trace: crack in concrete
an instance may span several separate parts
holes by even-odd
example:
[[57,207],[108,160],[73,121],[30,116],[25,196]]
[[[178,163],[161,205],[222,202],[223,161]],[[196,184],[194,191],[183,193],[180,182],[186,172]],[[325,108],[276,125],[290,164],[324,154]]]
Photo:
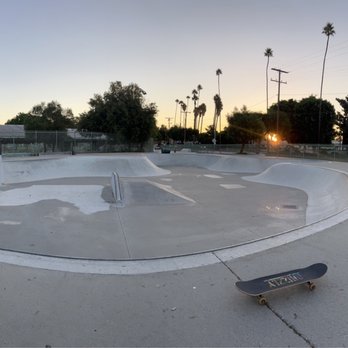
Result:
[[116,211],[120,225],[122,232],[123,237],[125,244],[127,252],[128,258],[131,259],[131,254],[130,252],[128,243],[127,238],[125,233],[125,229],[120,215],[119,213],[119,209],[120,208],[116,207]]
[[290,329],[297,335],[306,342],[309,346],[313,348],[315,347],[314,343],[313,343],[293,325],[289,322],[282,316],[271,306],[270,306],[268,302],[266,305],[269,310],[280,320]]
[[[309,338],[308,338],[302,333],[293,325],[289,322],[282,316],[268,303],[266,303],[265,306],[280,320],[291,330],[299,337],[303,340],[305,341],[308,346],[313,348],[315,347],[314,343],[311,342]],[[218,259],[219,259],[222,264],[239,280],[241,281],[242,279],[229,265],[213,252],[214,256]]]

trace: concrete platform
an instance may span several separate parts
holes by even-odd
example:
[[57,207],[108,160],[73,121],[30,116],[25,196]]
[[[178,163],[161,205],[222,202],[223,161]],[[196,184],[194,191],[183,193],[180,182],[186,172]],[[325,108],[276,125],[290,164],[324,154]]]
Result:
[[[35,181],[15,182],[2,185],[0,195],[1,229],[3,241],[18,243],[4,228],[22,228],[23,245],[28,246],[31,230],[36,244],[53,230],[57,238],[49,237],[39,246],[44,250],[67,251],[82,255],[84,247],[90,252],[100,246],[98,237],[93,238],[93,230],[102,236],[106,227],[126,222],[127,226],[119,226],[121,232],[128,231],[122,237],[129,236],[133,220],[138,219],[149,226],[154,215],[147,216],[154,206],[172,211],[176,217],[171,222],[163,218],[162,225],[175,232],[175,224],[189,223],[189,213],[197,217],[197,244],[210,248],[214,240],[210,240],[201,232],[216,215],[224,221],[214,220],[215,225],[223,231],[228,222],[238,221],[240,225],[253,220],[252,215],[258,206],[264,207],[268,199],[273,199],[278,208],[285,204],[292,214],[300,214],[305,226],[237,246],[193,255],[136,261],[130,259],[129,251],[135,252],[137,243],[130,239],[123,251],[125,259],[120,261],[60,258],[5,251],[0,251],[0,305],[1,311],[0,346],[39,346],[134,347],[138,346],[165,347],[209,346],[216,347],[342,347],[348,345],[347,245],[348,241],[348,214],[345,205],[347,163],[289,161],[282,159],[248,159],[246,175],[236,169],[232,172],[233,158],[220,157],[201,159],[195,155],[169,166],[163,163],[160,169],[171,171],[159,176],[122,178],[125,200],[125,208],[117,208],[111,195],[108,175],[99,172],[99,176],[39,178]],[[308,292],[305,287],[298,287],[269,294],[269,306],[259,306],[254,299],[239,292],[233,284],[239,279],[246,279],[308,265],[315,262],[325,262],[328,266],[328,273],[318,281],[315,292]],[[258,217],[260,225],[276,221],[281,209],[265,214],[271,210],[266,208]],[[8,180],[9,166],[2,162],[2,182]],[[76,226],[77,236],[71,237],[72,231],[64,231],[64,223],[72,227]],[[89,247],[82,237],[85,230],[94,246]],[[285,217],[286,224],[296,223],[300,218]],[[162,239],[167,249],[175,250],[175,246]],[[108,225],[104,222],[112,211],[116,211]],[[147,240],[142,241],[147,251],[152,250]],[[101,245],[106,255],[106,237]],[[207,166],[225,169],[211,171]],[[313,222],[313,217],[321,215],[321,219]],[[243,232],[235,238],[243,241]],[[304,210],[294,209],[305,203]],[[43,228],[51,218],[49,229]],[[17,162],[17,173],[23,170]],[[261,183],[272,179],[272,185]],[[285,203],[292,196],[294,201]],[[199,165],[189,164],[197,160]],[[182,236],[176,235],[178,243]]]
[[[203,168],[204,161],[216,160],[221,157],[201,157],[201,167],[181,166],[157,167],[145,156],[74,156],[65,158],[53,159],[3,161],[4,183],[0,188],[0,245],[2,249],[45,255],[77,258],[115,260],[149,259],[193,254],[232,246],[280,233],[306,224],[307,195],[303,190],[251,181],[254,176],[229,171],[219,172]],[[121,207],[115,204],[110,181],[112,171],[120,173],[124,201]],[[172,158],[177,162],[181,159],[179,155]],[[186,159],[193,156],[183,156],[182,166]],[[245,170],[250,170],[250,163]]]

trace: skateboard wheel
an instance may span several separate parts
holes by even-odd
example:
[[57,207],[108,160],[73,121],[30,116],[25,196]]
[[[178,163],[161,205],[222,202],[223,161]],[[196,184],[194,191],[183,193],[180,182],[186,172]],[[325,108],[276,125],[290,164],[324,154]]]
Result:
[[316,285],[314,283],[310,282],[309,281],[308,286],[309,290],[312,291],[315,289]]
[[265,297],[261,296],[258,298],[258,303],[261,305],[266,305],[267,303],[267,299]]

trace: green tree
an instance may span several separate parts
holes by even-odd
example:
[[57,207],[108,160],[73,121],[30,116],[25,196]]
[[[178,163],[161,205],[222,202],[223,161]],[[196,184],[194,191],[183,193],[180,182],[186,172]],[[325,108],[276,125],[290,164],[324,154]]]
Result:
[[240,111],[236,110],[231,114],[227,116],[228,126],[226,130],[227,135],[234,139],[236,143],[241,143],[240,153],[242,154],[244,151],[245,144],[255,142],[259,142],[263,137],[265,133],[265,126],[262,120],[262,114],[254,112],[248,111],[245,105]]
[[198,141],[202,144],[207,144],[211,145],[212,144],[212,140],[214,136],[214,130],[213,125],[208,125],[210,126],[206,127],[205,132],[200,133],[198,137]]
[[155,116],[157,112],[157,108],[154,103],[146,104],[145,99],[146,92],[140,88],[137,84],[132,83],[124,87],[120,81],[110,83],[109,90],[102,95],[95,95],[89,102],[90,110],[80,115],[80,119],[78,125],[78,129],[85,129],[89,131],[94,131],[114,134],[118,136],[130,146],[133,144],[142,148],[151,136],[155,128],[156,124]]
[[199,134],[197,129],[194,129],[190,127],[186,129],[186,136],[185,140],[189,142],[195,142],[193,143],[197,142],[198,136]]
[[[281,100],[279,103],[280,114],[279,112],[278,136],[280,139],[284,139],[291,143],[292,140],[292,123],[294,120],[293,114],[294,115],[295,106],[297,103],[295,100],[291,99],[289,100]],[[276,133],[277,129],[277,112],[278,104],[276,103],[269,107],[268,112],[263,118],[264,123],[266,128],[266,133],[270,134],[272,133]]]
[[331,103],[325,100],[320,100],[313,96],[310,96],[299,101],[296,106],[294,116],[292,123],[293,142],[299,143],[316,144],[318,139],[316,131],[318,128],[318,115],[320,104],[322,109],[321,114],[321,143],[326,144],[330,144],[334,136],[334,126],[336,119],[335,109]]
[[266,71],[266,114],[268,111],[268,76],[269,58],[272,57],[273,57],[273,52],[271,48],[266,48],[265,53],[264,51],[264,56],[268,57],[267,58]]
[[342,144],[348,144],[348,96],[344,99],[342,99],[336,98],[337,102],[339,103],[343,110],[343,113],[338,112],[337,115],[336,124],[338,128],[338,134],[341,138],[342,142]]
[[329,42],[330,36],[333,36],[335,33],[334,27],[332,23],[327,23],[325,27],[323,29],[322,33],[326,35],[327,37],[325,52],[323,61],[322,70],[321,82],[320,91],[320,98],[319,111],[318,132],[318,143],[320,143],[324,140],[322,140],[321,131],[321,127],[322,107],[322,94],[324,75],[326,58]]
[[63,109],[61,105],[58,102],[52,101],[47,104],[43,103],[36,105],[27,113],[20,113],[15,117],[7,121],[6,124],[23,124],[26,130],[49,131],[62,131],[75,126],[76,124],[76,120],[71,109]]
[[168,130],[166,126],[165,125],[161,125],[160,127],[156,129],[156,134],[155,138],[158,143],[161,143],[163,141],[168,142],[169,138],[168,137]]
[[183,142],[184,138],[184,132],[183,128],[181,128],[177,126],[173,126],[168,130],[168,134],[169,138],[176,142]]

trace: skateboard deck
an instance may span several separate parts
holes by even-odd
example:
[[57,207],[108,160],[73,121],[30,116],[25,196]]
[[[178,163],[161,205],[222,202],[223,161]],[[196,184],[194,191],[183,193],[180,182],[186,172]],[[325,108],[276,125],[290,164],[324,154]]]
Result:
[[235,284],[239,291],[251,296],[258,296],[260,304],[266,304],[267,300],[263,295],[269,292],[296,285],[307,283],[310,290],[314,290],[315,284],[311,281],[322,277],[327,271],[327,265],[320,263],[316,263],[305,268],[301,268],[253,279],[248,281],[239,281]]

